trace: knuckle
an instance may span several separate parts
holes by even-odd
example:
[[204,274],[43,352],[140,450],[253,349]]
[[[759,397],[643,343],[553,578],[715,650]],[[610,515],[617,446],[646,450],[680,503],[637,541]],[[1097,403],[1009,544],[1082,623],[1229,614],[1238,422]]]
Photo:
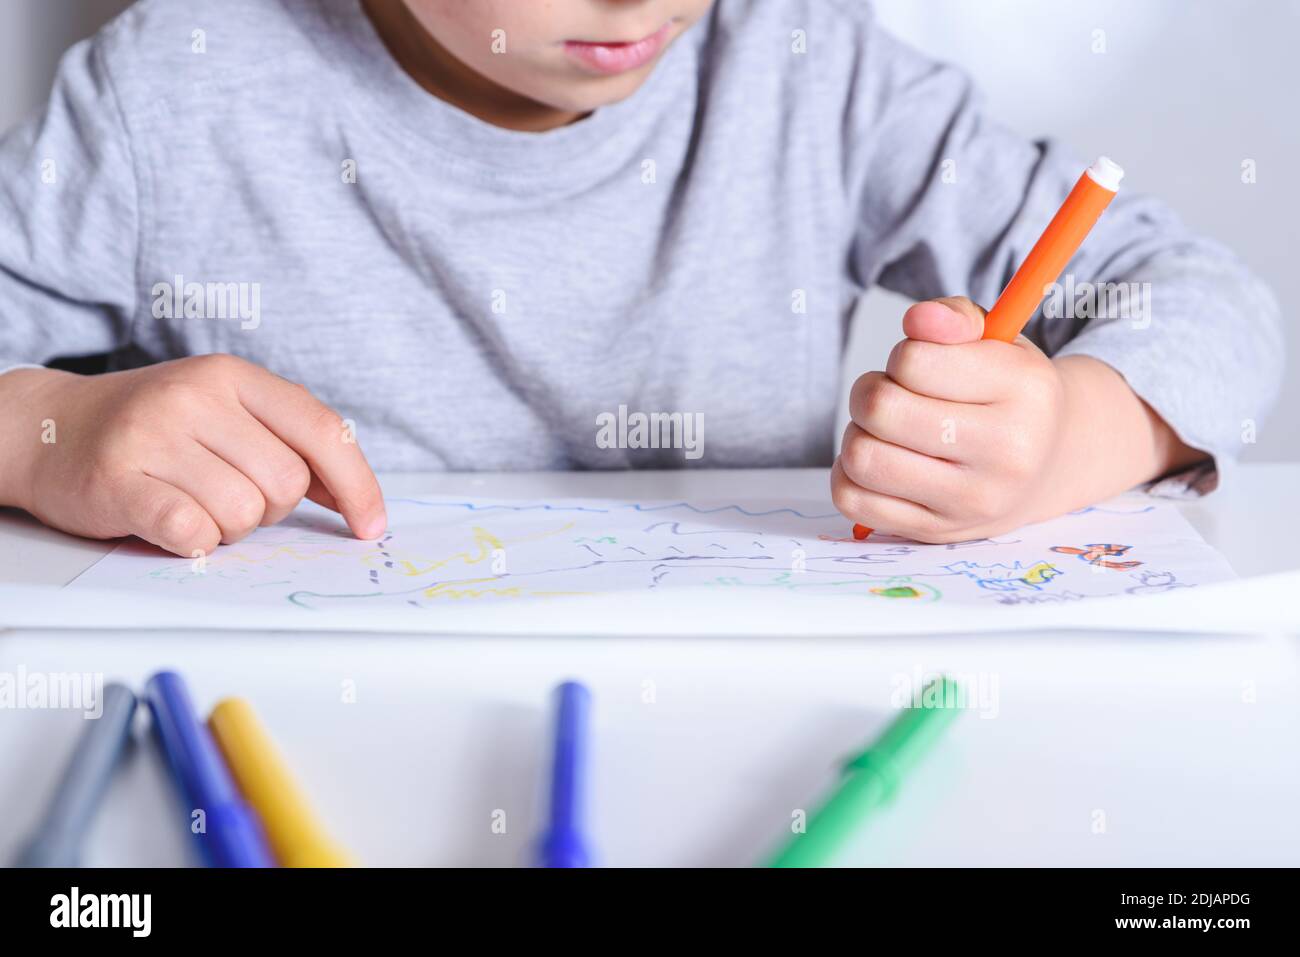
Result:
[[851,480],[845,479],[832,482],[831,494],[832,502],[841,513],[854,517],[862,518],[862,499],[860,491],[853,484]]
[[254,492],[235,495],[227,506],[226,517],[230,527],[227,532],[241,531],[246,533],[259,525],[265,510],[265,504],[260,495]]
[[860,409],[864,392],[871,380],[873,373],[866,373],[855,379],[850,390],[850,420],[857,421],[860,417]]
[[285,377],[259,366],[252,366],[257,374],[267,377],[276,382],[278,386],[286,387],[291,391],[301,396],[309,397],[312,401],[316,401],[309,388],[301,382]]
[[315,412],[311,414],[312,420],[309,424],[309,431],[319,441],[324,442],[341,440],[343,433],[343,420],[334,410],[322,405]]
[[864,484],[871,476],[873,465],[876,459],[874,444],[865,434],[860,432],[849,438],[844,447],[842,459],[845,473],[860,484]]
[[869,382],[865,383],[861,391],[860,408],[862,419],[861,424],[866,428],[888,421],[893,414],[897,404],[897,398],[891,383],[884,376],[876,375]]
[[278,467],[271,479],[273,498],[278,502],[289,504],[297,502],[306,494],[310,484],[310,471],[304,460],[295,458]]
[[890,375],[896,380],[904,382],[914,381],[923,376],[930,360],[930,354],[927,348],[929,344],[918,340],[905,339],[895,346],[889,362]]
[[182,501],[174,501],[165,506],[154,520],[159,537],[171,545],[180,546],[197,545],[206,528],[206,515],[197,505]]
[[862,517],[860,513],[853,507],[853,503],[849,499],[847,493],[841,489],[836,489],[832,491],[832,503],[838,512],[852,521],[860,521]]
[[868,421],[874,424],[882,424],[891,420],[894,416],[897,405],[897,398],[892,388],[882,381],[873,387],[867,394],[865,402],[865,414]]
[[831,483],[831,496],[832,504],[842,512],[847,512],[847,483],[833,479]]
[[306,400],[314,402],[315,398],[312,392],[304,383],[286,379],[285,381],[291,389],[294,392]]
[[851,400],[855,403],[860,402],[868,390],[873,387],[874,383],[882,377],[883,373],[876,371],[871,371],[861,375],[854,381],[850,394]]

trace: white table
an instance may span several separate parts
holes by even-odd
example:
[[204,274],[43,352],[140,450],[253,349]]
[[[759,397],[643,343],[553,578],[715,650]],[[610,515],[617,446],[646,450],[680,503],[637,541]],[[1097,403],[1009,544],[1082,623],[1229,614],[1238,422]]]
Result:
[[[1293,634],[1205,637],[1064,633],[999,637],[726,640],[690,638],[688,620],[679,635],[655,639],[447,638],[269,633],[0,632],[0,672],[99,672],[139,687],[152,671],[171,666],[186,675],[200,709],[231,693],[250,698],[333,832],[366,864],[525,864],[540,818],[551,687],[568,676],[588,682],[596,697],[591,830],[603,863],[612,865],[753,864],[782,840],[795,809],[808,809],[834,781],[836,762],[871,738],[891,715],[890,699],[900,681],[942,669],[990,695],[987,708],[966,712],[842,861],[861,864],[1224,865],[1300,863],[1300,649]],[[824,472],[711,472],[387,477],[387,495],[457,492],[488,496],[593,495],[704,498],[725,494],[825,494]],[[1244,467],[1234,486],[1183,509],[1243,576],[1300,566],[1291,543],[1300,540],[1300,465]],[[89,865],[187,863],[183,818],[142,716],[136,747],[103,806],[84,857]],[[7,862],[38,817],[83,724],[79,713],[59,710],[0,710],[0,861]],[[109,549],[47,530],[16,512],[0,510],[0,582],[65,583]],[[493,816],[505,811],[505,834],[493,833]],[[356,687],[355,704],[342,701],[345,681]]]

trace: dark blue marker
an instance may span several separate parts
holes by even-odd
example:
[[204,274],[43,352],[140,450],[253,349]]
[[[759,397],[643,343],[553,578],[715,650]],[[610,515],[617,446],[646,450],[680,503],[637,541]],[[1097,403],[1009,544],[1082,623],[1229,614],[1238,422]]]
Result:
[[556,704],[555,735],[547,830],[542,835],[538,849],[538,867],[579,868],[591,866],[591,852],[584,833],[585,795],[588,758],[588,730],[591,706],[591,695],[587,688],[577,682],[569,681],[560,685],[555,692]]
[[[154,729],[191,816],[188,823],[206,862],[213,867],[275,867],[260,821],[241,797],[207,727],[197,720],[185,683],[177,673],[164,671],[154,674],[146,684],[144,696],[152,715]],[[203,830],[195,833],[192,815],[197,809],[203,812]]]

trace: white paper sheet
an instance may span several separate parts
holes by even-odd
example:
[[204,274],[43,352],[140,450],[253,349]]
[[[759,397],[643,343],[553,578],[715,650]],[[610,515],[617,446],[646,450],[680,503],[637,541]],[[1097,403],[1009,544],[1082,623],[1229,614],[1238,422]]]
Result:
[[[1120,618],[1140,620],[1143,596],[1180,593],[1234,577],[1226,561],[1203,541],[1173,506],[1129,496],[990,540],[934,546],[883,536],[855,542],[844,519],[824,502],[632,502],[605,500],[508,501],[431,498],[389,500],[389,533],[378,543],[353,540],[336,515],[308,503],[287,520],[200,560],[181,560],[138,542],[124,544],[84,573],[63,594],[65,602],[94,604],[101,627],[189,624],[198,627],[335,629],[447,632],[636,633],[668,626],[678,633],[788,633],[802,622],[813,633],[951,631],[1017,627],[1016,614],[1035,607],[1035,621],[1069,623],[1098,598],[1119,598]],[[41,624],[61,615],[51,609],[9,624]]]

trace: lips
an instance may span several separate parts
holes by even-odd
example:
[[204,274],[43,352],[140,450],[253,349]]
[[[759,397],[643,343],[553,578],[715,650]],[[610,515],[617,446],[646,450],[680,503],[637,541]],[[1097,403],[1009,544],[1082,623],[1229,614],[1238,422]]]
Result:
[[606,42],[566,41],[565,46],[566,53],[581,65],[594,72],[606,75],[615,75],[637,69],[652,61],[664,49],[672,23],[665,23],[658,31],[642,39],[631,42]]

